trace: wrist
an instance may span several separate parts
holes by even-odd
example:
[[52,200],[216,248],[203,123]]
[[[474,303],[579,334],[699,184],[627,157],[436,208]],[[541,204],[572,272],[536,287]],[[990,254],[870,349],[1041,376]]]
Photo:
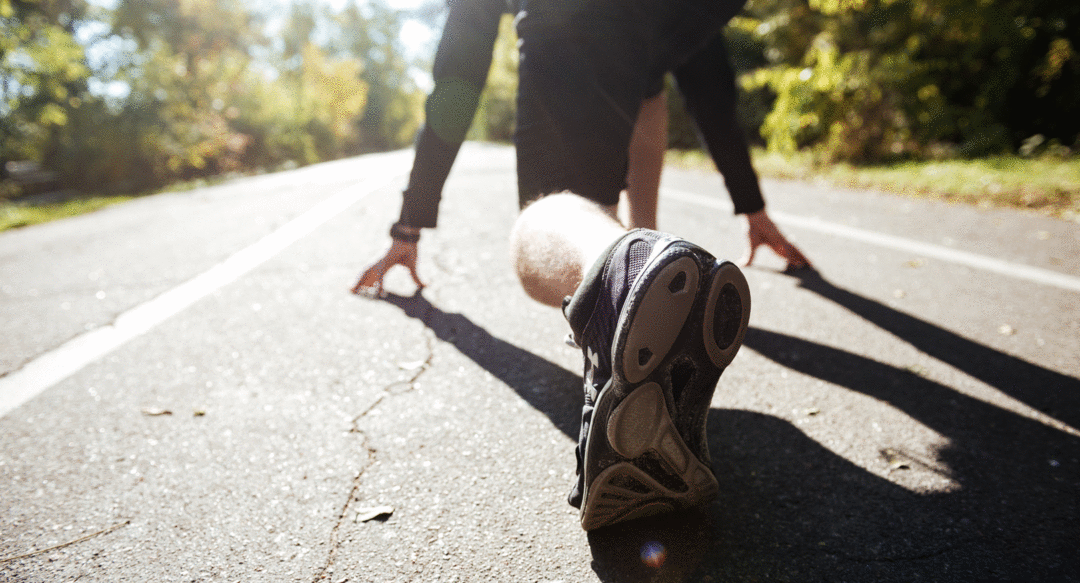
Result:
[[769,219],[764,209],[761,210],[750,213],[744,215],[748,224],[760,224]]
[[411,243],[416,243],[419,241],[421,232],[420,228],[404,224],[399,221],[391,226],[389,234],[396,241]]

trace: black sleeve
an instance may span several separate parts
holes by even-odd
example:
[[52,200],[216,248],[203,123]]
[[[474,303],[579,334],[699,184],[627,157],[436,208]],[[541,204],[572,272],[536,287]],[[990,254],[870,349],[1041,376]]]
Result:
[[718,35],[710,44],[672,72],[689,114],[694,121],[700,138],[723,177],[737,214],[747,214],[762,210],[765,206],[757,175],[751,163],[747,141],[736,117],[737,87],[723,35]]
[[439,204],[444,184],[477,109],[480,96],[486,82],[501,16],[507,9],[506,0],[450,0],[448,16],[435,57],[433,72],[435,86],[425,103],[425,123],[417,138],[414,163],[403,199],[400,221],[410,226],[429,228],[436,227]]

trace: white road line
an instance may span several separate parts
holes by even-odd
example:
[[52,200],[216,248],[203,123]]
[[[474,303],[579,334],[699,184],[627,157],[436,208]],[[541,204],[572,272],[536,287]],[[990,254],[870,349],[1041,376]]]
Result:
[[[39,356],[19,369],[0,378],[0,417],[86,366],[253,269],[360,200],[384,187],[400,175],[395,172],[334,194],[267,236],[196,277],[118,316],[114,323],[82,334],[54,349]],[[822,221],[818,219],[774,212],[770,215],[779,223],[895,249],[1073,291],[1080,291],[1080,277],[996,259],[945,247]],[[726,209],[731,206],[722,199],[666,188],[661,192],[664,197],[718,209]]]
[[112,351],[252,270],[359,201],[383,188],[400,177],[400,173],[393,172],[341,191],[322,201],[273,232],[206,271],[150,300],[119,315],[114,323],[82,334],[32,360],[21,368],[0,378],[0,417]]
[[[777,212],[769,212],[774,221],[784,225],[811,230],[879,246],[912,253],[920,256],[949,262],[1071,291],[1080,291],[1080,277],[1031,266],[988,257],[939,245],[932,244],[828,222],[816,218],[793,215]],[[726,200],[683,191],[665,188],[660,191],[663,197],[722,210],[730,209],[731,205]]]

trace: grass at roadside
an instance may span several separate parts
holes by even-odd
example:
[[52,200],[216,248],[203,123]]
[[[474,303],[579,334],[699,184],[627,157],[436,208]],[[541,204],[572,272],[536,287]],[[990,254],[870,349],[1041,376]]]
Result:
[[[1080,221],[1080,157],[1065,159],[1006,156],[977,159],[901,163],[884,166],[858,167],[849,164],[817,165],[807,156],[788,157],[755,149],[754,164],[760,174],[767,177],[807,180],[818,180],[843,187],[876,189],[905,195],[934,197],[987,207],[1005,207],[1030,209],[1063,219]],[[711,164],[705,156],[697,152],[671,152],[668,159],[673,163],[693,166]]]
[[[1025,208],[1063,219],[1080,222],[1080,158],[1024,158],[1013,156],[927,162],[909,162],[877,167],[856,167],[848,164],[818,165],[808,156],[787,157],[755,149],[754,164],[760,174],[766,177],[822,181],[844,187],[877,189],[903,195],[932,197],[991,207]],[[0,201],[0,231],[37,224],[93,211],[135,198],[131,196],[102,197],[98,196],[40,205],[24,205]],[[694,167],[712,167],[708,156],[699,151],[668,151],[667,164]],[[169,190],[174,191],[217,183],[213,180],[173,185]]]
[[38,205],[19,205],[6,202],[0,202],[0,231],[47,222],[58,219],[88,213],[115,204],[129,200],[134,197],[126,196],[116,196],[114,197],[93,197],[82,199],[74,199],[63,202]]
[[59,202],[37,204],[22,202],[16,203],[0,199],[0,232],[10,229],[38,224],[87,213],[144,196],[167,192],[182,192],[219,184],[239,176],[239,174],[226,174],[218,176],[175,183],[164,189],[136,194],[107,196],[97,195],[73,198]]

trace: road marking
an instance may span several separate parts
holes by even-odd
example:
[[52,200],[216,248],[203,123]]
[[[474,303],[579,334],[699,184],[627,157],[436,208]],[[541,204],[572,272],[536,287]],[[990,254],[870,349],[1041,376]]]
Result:
[[[778,212],[769,212],[774,221],[783,225],[806,229],[906,252],[1000,274],[1062,289],[1080,292],[1080,277],[1022,264],[1006,261],[943,246],[865,230],[813,218]],[[665,188],[660,191],[664,197],[689,203],[724,210],[732,208],[729,202],[719,198]]]
[[335,193],[271,233],[206,271],[150,300],[132,308],[118,316],[114,323],[86,332],[39,356],[22,367],[0,378],[0,417],[119,347],[257,267],[354,204],[400,178],[402,170],[392,172]]

